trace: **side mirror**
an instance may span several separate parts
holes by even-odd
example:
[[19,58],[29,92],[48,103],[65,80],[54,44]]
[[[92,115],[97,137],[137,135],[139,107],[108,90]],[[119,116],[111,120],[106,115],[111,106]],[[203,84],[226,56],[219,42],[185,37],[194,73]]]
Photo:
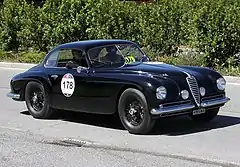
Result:
[[151,61],[150,58],[149,58],[146,56],[144,56],[141,61],[144,62]]

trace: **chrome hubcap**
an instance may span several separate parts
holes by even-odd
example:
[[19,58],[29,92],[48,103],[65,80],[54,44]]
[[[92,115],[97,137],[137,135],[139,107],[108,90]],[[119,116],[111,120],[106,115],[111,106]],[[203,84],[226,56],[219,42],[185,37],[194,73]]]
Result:
[[37,91],[32,92],[30,98],[30,102],[34,110],[37,112],[41,111],[44,105],[44,96],[42,91],[41,90],[37,90]]
[[144,109],[140,102],[136,101],[134,101],[130,103],[126,108],[126,117],[128,122],[135,126],[137,126],[141,124],[143,120],[144,116]]

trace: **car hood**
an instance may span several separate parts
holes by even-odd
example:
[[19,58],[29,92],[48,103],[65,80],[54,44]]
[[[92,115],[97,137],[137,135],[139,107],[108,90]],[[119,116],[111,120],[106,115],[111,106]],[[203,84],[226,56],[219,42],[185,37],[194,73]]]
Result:
[[142,62],[144,63],[132,64],[126,65],[122,67],[123,70],[140,71],[147,72],[155,76],[164,77],[171,79],[179,84],[180,87],[186,87],[186,79],[189,75],[194,76],[197,80],[199,86],[208,87],[206,88],[211,88],[213,89],[208,91],[212,92],[210,91],[216,91],[216,80],[222,76],[218,73],[210,69],[201,67],[185,66],[176,66],[159,62]]
[[143,62],[145,63],[132,64],[126,65],[121,69],[125,70],[129,70],[138,71],[146,72],[150,73],[154,75],[160,75],[172,77],[184,77],[186,78],[188,76],[186,72],[183,71],[185,70],[179,67],[167,64],[166,64],[159,62]]

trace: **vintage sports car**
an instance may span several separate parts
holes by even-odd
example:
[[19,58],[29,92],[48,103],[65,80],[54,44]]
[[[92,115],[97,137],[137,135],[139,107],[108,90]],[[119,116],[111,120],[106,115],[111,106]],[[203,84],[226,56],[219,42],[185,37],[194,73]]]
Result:
[[175,66],[159,62],[152,62],[140,48],[137,44],[131,41],[123,40],[88,40],[68,43],[60,45],[49,52],[41,63],[25,72],[19,74],[13,77],[10,83],[11,91],[7,95],[16,101],[26,101],[26,105],[31,115],[35,118],[47,118],[51,116],[56,109],[71,111],[101,114],[112,114],[117,113],[123,125],[130,133],[143,134],[150,132],[158,118],[187,114],[195,121],[202,122],[210,121],[218,114],[220,107],[230,100],[225,94],[226,81],[219,73],[207,68],[186,66]]

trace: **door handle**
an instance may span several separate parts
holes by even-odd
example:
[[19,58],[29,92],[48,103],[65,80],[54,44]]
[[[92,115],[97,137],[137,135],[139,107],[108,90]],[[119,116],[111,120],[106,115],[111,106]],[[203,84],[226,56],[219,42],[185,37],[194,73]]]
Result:
[[55,81],[57,79],[58,75],[51,75],[51,79],[52,77]]

